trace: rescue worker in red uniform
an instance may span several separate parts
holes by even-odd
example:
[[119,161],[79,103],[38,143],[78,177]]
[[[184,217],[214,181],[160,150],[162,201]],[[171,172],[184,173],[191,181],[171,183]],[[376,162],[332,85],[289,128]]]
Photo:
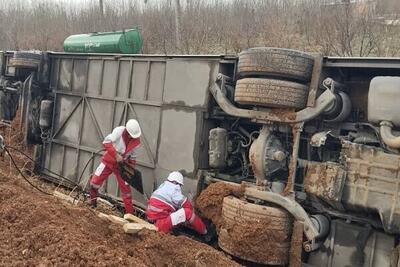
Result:
[[160,185],[158,189],[154,191],[149,200],[146,212],[147,219],[155,224],[159,232],[169,233],[175,225],[176,226],[182,223],[186,223],[197,232],[202,235],[207,234],[207,230],[205,225],[201,219],[195,214],[190,200],[182,194],[181,188],[183,185],[183,175],[179,172],[175,171],[170,173],[166,181]]
[[104,138],[103,145],[106,151],[102,157],[101,162],[91,179],[89,193],[92,207],[96,207],[97,203],[98,190],[111,173],[114,173],[119,186],[126,213],[133,213],[134,211],[130,187],[122,178],[119,171],[118,163],[123,162],[130,164],[134,167],[136,163],[137,149],[140,144],[141,129],[138,122],[136,120],[132,119],[126,123],[126,126],[120,126],[115,128],[113,132]]

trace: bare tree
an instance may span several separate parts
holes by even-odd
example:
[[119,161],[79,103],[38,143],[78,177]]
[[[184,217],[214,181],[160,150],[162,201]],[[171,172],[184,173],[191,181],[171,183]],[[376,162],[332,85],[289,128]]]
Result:
[[176,36],[176,44],[178,51],[181,51],[182,47],[181,30],[181,22],[182,18],[180,0],[175,0],[175,6],[174,4],[175,10],[175,18]]
[[277,46],[322,53],[328,55],[367,56],[378,55],[396,56],[400,55],[400,27],[399,23],[400,5],[399,0],[380,0],[375,8],[366,8],[371,1],[364,1],[364,6],[360,4],[343,4],[334,6],[326,5],[322,0],[233,0],[229,1],[213,0],[176,0],[150,1],[144,0],[140,3],[147,3],[143,9],[136,1],[128,0],[111,1],[93,0],[80,5],[72,2],[62,4],[48,0],[36,0],[27,5],[25,0],[0,0],[0,50],[13,49],[38,49],[61,50],[64,39],[71,34],[138,27],[141,31],[144,41],[143,52],[148,53],[236,53],[249,47],[258,46]]
[[99,13],[102,21],[104,21],[104,9],[103,0],[99,0]]

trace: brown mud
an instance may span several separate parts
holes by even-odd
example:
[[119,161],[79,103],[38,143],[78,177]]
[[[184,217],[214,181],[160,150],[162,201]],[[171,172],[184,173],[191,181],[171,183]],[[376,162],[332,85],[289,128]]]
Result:
[[93,211],[83,207],[74,207],[54,197],[41,194],[16,177],[11,178],[0,175],[0,266],[51,266],[55,265],[68,266],[204,266],[238,266],[223,253],[204,244],[183,236],[175,236],[148,231],[143,231],[136,235],[128,235],[123,232],[122,227],[108,223],[97,217]]
[[[176,236],[145,230],[135,235],[128,235],[123,232],[122,227],[103,220],[97,216],[95,212],[82,205],[74,206],[55,197],[44,194],[31,187],[17,172],[7,155],[2,155],[0,159],[0,266],[169,266],[240,266],[222,252],[184,236]],[[5,138],[5,143],[22,150],[32,155],[32,148],[25,146],[18,116],[10,126],[0,126],[0,134]],[[23,156],[10,150],[17,164],[23,172],[31,170],[33,164]],[[43,191],[50,193],[54,191],[55,186],[34,177],[28,176],[29,180]],[[62,193],[64,189],[58,188]]]
[[209,185],[206,189],[202,191],[195,201],[196,208],[200,216],[207,219],[212,221],[216,226],[217,230],[219,230],[222,224],[222,209],[223,199],[227,196],[234,195],[239,197],[243,195],[244,189],[244,185],[234,185],[221,182],[217,182]]

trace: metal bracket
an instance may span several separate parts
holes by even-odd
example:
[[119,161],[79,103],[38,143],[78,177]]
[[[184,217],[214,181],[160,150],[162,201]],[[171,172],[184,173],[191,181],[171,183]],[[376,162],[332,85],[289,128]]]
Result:
[[293,123],[304,122],[315,118],[332,105],[336,98],[333,92],[327,90],[316,99],[316,103],[314,107],[308,107],[297,112],[284,112],[280,109],[273,109],[266,111],[244,109],[234,106],[222,91],[221,88],[223,88],[227,77],[221,74],[218,74],[216,83],[209,89],[216,101],[223,111],[232,116],[252,119],[266,123],[272,122]]
[[312,75],[312,78],[310,84],[309,94],[307,104],[308,107],[314,107],[317,95],[317,93],[319,86],[322,69],[323,63],[323,56],[319,54],[315,57]]

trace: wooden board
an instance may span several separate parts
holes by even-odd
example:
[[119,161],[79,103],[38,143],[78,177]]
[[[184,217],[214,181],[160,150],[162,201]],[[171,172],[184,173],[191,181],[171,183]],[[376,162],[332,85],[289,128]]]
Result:
[[109,221],[119,225],[123,225],[129,223],[128,221],[120,217],[112,215],[108,215],[100,212],[97,214],[100,218],[105,219]]
[[111,215],[109,215],[109,219],[110,221],[115,223],[118,224],[123,225],[129,223],[129,221],[128,221],[123,218],[117,216]]
[[99,212],[97,213],[98,217],[100,217],[102,219],[108,220],[109,222],[109,215],[106,214],[101,212]]
[[148,223],[144,224],[136,223],[127,223],[123,225],[123,229],[125,233],[129,234],[133,234],[138,232],[144,229],[153,230],[153,231],[157,231],[157,228],[153,225]]
[[53,197],[54,196],[60,199],[68,202],[74,205],[77,205],[79,202],[79,200],[77,200],[70,196],[62,193],[58,191],[54,191],[53,193]]
[[146,221],[138,217],[131,214],[125,214],[124,217],[124,219],[130,221],[128,222],[132,222],[142,224],[151,224]]

